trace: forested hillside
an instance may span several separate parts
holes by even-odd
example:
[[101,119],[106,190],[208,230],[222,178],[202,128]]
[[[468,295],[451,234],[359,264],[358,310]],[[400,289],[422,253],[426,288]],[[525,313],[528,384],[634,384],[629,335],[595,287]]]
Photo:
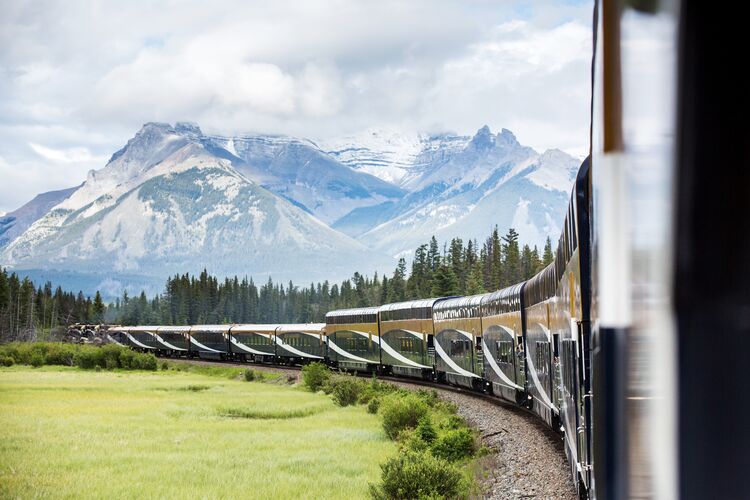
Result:
[[435,238],[417,248],[410,266],[402,257],[391,276],[368,276],[355,272],[352,277],[340,283],[311,283],[305,286],[275,283],[270,279],[258,285],[250,277],[218,279],[204,270],[199,276],[178,275],[168,279],[163,293],[150,298],[144,293],[132,298],[127,293],[106,307],[98,291],[93,299],[55,288],[49,282],[37,288],[29,279],[21,279],[14,273],[0,270],[0,340],[32,340],[47,335],[57,327],[77,322],[105,322],[129,325],[140,324],[186,325],[190,324],[316,322],[323,321],[327,311],[342,308],[371,306],[412,299],[443,296],[476,294],[499,289],[531,277],[553,259],[551,244],[548,239],[541,256],[536,247],[520,246],[517,232],[511,228],[502,238],[496,228],[483,243],[455,238],[441,246]]

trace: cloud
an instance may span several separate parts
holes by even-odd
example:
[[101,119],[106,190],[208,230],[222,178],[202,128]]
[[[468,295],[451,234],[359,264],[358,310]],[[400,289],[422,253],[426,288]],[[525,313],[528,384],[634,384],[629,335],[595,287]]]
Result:
[[[523,142],[539,149],[557,147],[575,153],[584,152],[588,135],[588,111],[591,3],[563,0],[515,1],[385,0],[278,0],[274,2],[233,0],[214,5],[190,0],[144,1],[92,4],[75,2],[6,0],[0,4],[0,154],[10,166],[51,172],[36,184],[30,179],[15,190],[29,198],[66,170],[65,188],[82,180],[69,178],[88,168],[100,168],[108,156],[124,144],[145,121],[197,121],[205,131],[227,134],[250,132],[283,133],[314,138],[354,133],[371,127],[395,126],[410,130],[449,130],[469,134],[487,122],[494,129],[509,127]],[[0,209],[15,208],[5,198]]]
[[56,162],[67,163],[96,162],[106,161],[106,157],[92,155],[88,148],[82,147],[77,147],[65,149],[55,149],[46,147],[29,141],[29,146],[39,155],[48,160]]

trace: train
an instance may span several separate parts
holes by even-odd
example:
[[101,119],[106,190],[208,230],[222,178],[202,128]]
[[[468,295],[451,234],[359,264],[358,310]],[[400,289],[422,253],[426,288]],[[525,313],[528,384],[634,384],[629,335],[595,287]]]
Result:
[[343,369],[422,379],[465,387],[529,409],[560,434],[580,496],[595,499],[657,498],[661,499],[748,498],[746,478],[750,445],[746,366],[750,343],[750,272],[747,192],[750,180],[747,128],[749,76],[733,69],[745,54],[743,19],[709,2],[594,0],[593,5],[589,151],[573,187],[552,264],[527,281],[480,296],[437,298],[327,313],[324,325],[237,325],[111,328],[106,334],[119,343],[167,355],[233,359],[267,363],[302,364],[315,360]]
[[507,402],[528,408],[552,428],[562,434],[572,473],[583,497],[588,489],[589,479],[590,407],[584,397],[588,391],[585,368],[591,364],[587,356],[590,343],[590,322],[588,311],[590,291],[589,234],[590,189],[589,164],[587,159],[581,166],[571,194],[563,227],[552,262],[531,279],[494,292],[465,297],[445,297],[415,300],[370,307],[329,311],[321,324],[242,324],[175,326],[120,326],[109,328],[106,333],[110,341],[160,356],[214,359],[282,365],[302,365],[316,361],[323,362],[332,368],[363,373],[412,378],[457,386],[491,395]]

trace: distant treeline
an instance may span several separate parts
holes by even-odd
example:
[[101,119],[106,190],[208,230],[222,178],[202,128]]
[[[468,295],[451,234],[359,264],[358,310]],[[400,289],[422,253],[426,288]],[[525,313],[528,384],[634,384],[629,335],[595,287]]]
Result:
[[259,285],[250,278],[228,278],[221,281],[204,270],[199,276],[177,275],[168,279],[163,293],[151,298],[142,292],[137,298],[125,294],[106,307],[98,290],[93,298],[64,291],[48,282],[37,288],[28,278],[20,279],[16,274],[0,268],[0,341],[29,340],[59,336],[66,325],[77,322],[85,323],[152,324],[176,325],[226,323],[322,322],[327,311],[340,308],[363,307],[420,298],[457,295],[470,295],[499,289],[529,278],[554,259],[549,238],[541,255],[536,247],[520,246],[517,232],[512,228],[501,238],[496,227],[491,234],[481,245],[475,240],[465,242],[457,237],[440,247],[435,237],[415,250],[410,267],[402,257],[391,275],[380,276],[376,273],[371,277],[355,272],[353,276],[339,284],[326,282],[304,286],[274,283],[271,279]]
[[457,237],[441,248],[435,238],[416,249],[410,268],[402,257],[392,275],[368,277],[357,272],[340,284],[325,282],[303,286],[274,283],[271,279],[260,285],[248,278],[219,280],[204,271],[198,276],[178,275],[168,279],[164,293],[150,299],[144,293],[132,299],[126,294],[108,307],[107,316],[109,321],[127,325],[144,324],[186,325],[192,324],[322,322],[326,312],[335,309],[372,306],[413,299],[457,295],[471,295],[499,289],[529,278],[553,260],[551,244],[548,238],[541,257],[537,248],[526,245],[519,249],[518,234],[512,227],[502,238],[496,229],[480,246],[475,239],[465,243]]
[[18,340],[23,341],[37,340],[42,332],[46,339],[48,333],[57,329],[64,331],[64,327],[71,323],[80,322],[98,323],[104,320],[106,307],[98,290],[93,300],[80,292],[76,294],[64,291],[58,286],[55,290],[49,281],[36,289],[33,282],[27,278],[22,279],[15,273],[10,273],[0,267],[0,341]]

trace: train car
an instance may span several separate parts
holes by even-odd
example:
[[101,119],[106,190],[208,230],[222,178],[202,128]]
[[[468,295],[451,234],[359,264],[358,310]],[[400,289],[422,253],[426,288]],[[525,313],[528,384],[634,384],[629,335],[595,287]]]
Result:
[[311,361],[320,361],[324,360],[327,354],[325,331],[326,324],[316,323],[309,324],[289,324],[279,325],[276,329],[275,334],[275,338],[277,346],[277,355],[283,361],[289,364],[304,364]]
[[566,454],[570,464],[573,477],[580,476],[584,487],[588,488],[590,481],[587,473],[590,453],[590,407],[583,396],[588,392],[590,379],[587,374],[590,358],[589,350],[590,324],[590,305],[589,226],[589,166],[588,159],[581,166],[572,194],[555,255],[555,276],[556,286],[554,304],[550,309],[550,329],[554,343],[553,374],[554,397],[553,401],[558,407]]
[[556,388],[555,382],[558,369],[557,354],[557,337],[553,338],[552,327],[552,318],[555,313],[555,295],[557,287],[555,263],[553,262],[539,273],[526,282],[523,291],[524,321],[527,385],[527,391],[532,410],[537,414],[549,425],[556,429],[559,412],[559,392]]
[[383,365],[394,374],[429,379],[434,377],[434,364],[435,360],[433,343],[434,339],[433,309],[434,304],[445,299],[424,299],[385,305],[380,307],[381,357]]
[[190,326],[163,326],[158,328],[152,333],[161,346],[158,353],[169,356],[180,356],[187,355],[190,349]]
[[483,296],[481,303],[481,317],[482,325],[481,344],[484,360],[484,378],[491,383],[492,392],[496,396],[520,404],[525,402],[525,364],[523,342],[522,295],[523,283],[521,283]]
[[106,333],[106,340],[111,343],[125,347],[132,347],[132,343],[125,334],[123,327],[115,326],[108,329]]
[[191,327],[189,332],[190,344],[190,354],[194,356],[225,359],[228,358],[230,353],[228,335],[231,325],[201,325]]
[[230,351],[233,358],[243,361],[266,362],[273,362],[276,358],[277,348],[275,339],[276,331],[279,325],[275,324],[242,324],[232,326],[227,333]]
[[127,341],[127,345],[141,352],[157,352],[162,346],[156,339],[153,334],[158,328],[157,326],[134,326],[132,327],[119,327],[111,330],[121,333]]
[[479,390],[485,390],[484,372],[481,345],[482,326],[481,317],[481,302],[484,295],[476,295],[467,297],[453,298],[436,303],[433,309],[435,335],[434,339],[436,376],[440,380],[444,380],[452,384],[459,385]]
[[379,371],[381,365],[379,327],[379,307],[374,307],[330,311],[326,315],[326,330],[328,342],[328,359],[332,366],[366,372],[374,372]]

